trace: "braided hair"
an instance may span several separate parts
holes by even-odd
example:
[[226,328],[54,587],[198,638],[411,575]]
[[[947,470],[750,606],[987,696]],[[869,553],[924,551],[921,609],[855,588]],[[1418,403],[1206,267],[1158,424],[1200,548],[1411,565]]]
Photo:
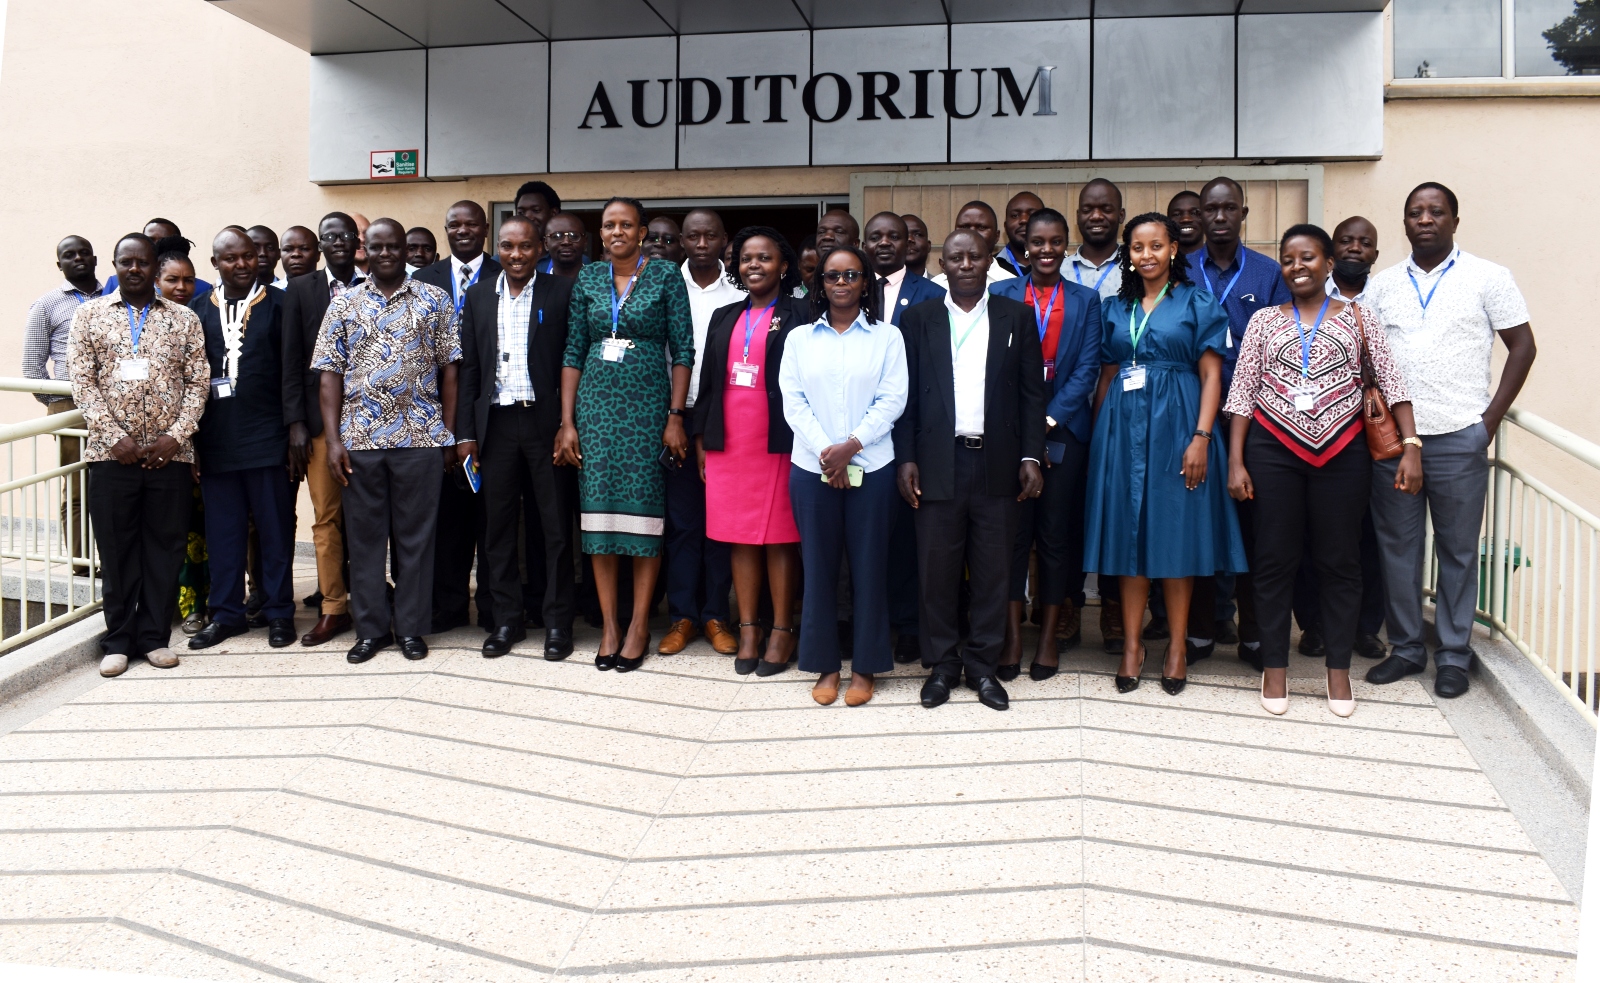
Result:
[[743,291],[748,291],[739,270],[739,263],[742,247],[748,240],[759,237],[769,238],[776,245],[782,261],[787,267],[780,278],[779,295],[790,293],[802,282],[797,254],[787,240],[773,228],[765,226],[748,226],[739,230],[732,239],[731,246],[734,261],[726,271],[726,280]]
[[[1145,282],[1131,262],[1131,243],[1135,229],[1148,224],[1159,224],[1165,229],[1170,241],[1176,243],[1178,239],[1178,228],[1176,222],[1164,214],[1157,212],[1147,212],[1132,219],[1125,225],[1119,264],[1122,279],[1116,296],[1131,303],[1145,297]],[[1171,285],[1188,284],[1193,282],[1188,271],[1188,265],[1182,252],[1176,250],[1168,270]]]
[[871,272],[872,268],[869,256],[858,246],[837,246],[822,256],[814,273],[812,283],[808,284],[813,316],[821,317],[826,314],[830,306],[824,290],[824,274],[827,261],[834,255],[842,252],[855,256],[859,263],[865,282],[861,298],[861,308],[871,322],[882,322],[882,294],[877,279]]

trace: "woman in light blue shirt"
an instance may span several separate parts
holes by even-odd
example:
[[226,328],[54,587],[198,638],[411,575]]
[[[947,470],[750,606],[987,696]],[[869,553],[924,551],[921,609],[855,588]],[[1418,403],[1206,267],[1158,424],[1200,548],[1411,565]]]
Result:
[[812,693],[818,704],[831,705],[838,696],[842,663],[837,634],[837,593],[841,557],[848,551],[854,611],[853,673],[845,703],[859,707],[873,695],[873,674],[893,670],[886,581],[888,544],[896,492],[892,427],[907,403],[908,375],[901,330],[880,319],[880,297],[866,255],[857,248],[835,248],[815,276],[810,293],[827,307],[814,325],[795,327],[789,335],[780,372],[785,418],[795,434],[789,492],[800,538],[806,588],[799,648],[799,670],[821,674]]

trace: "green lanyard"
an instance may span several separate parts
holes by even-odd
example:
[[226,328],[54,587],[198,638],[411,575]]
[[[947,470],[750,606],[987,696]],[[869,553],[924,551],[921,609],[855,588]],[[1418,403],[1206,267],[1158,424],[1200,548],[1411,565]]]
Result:
[[[984,318],[982,312],[978,312],[971,319],[966,329],[955,341],[956,350],[958,354],[975,328],[977,323]],[[953,337],[956,329],[956,321],[954,313],[947,310],[947,315],[949,318]]]
[[1170,286],[1170,281],[1158,295],[1150,311],[1144,313],[1142,321],[1135,328],[1135,312],[1142,308],[1142,304],[1136,302],[1130,310],[1129,323],[1129,332],[1133,350],[1132,363],[1137,366],[1137,348],[1142,337],[1146,334],[1149,320],[1154,311],[1166,294]]

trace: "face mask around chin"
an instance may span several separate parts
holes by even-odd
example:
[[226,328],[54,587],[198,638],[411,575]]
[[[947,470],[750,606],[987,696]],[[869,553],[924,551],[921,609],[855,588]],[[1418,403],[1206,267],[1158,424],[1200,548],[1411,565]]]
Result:
[[1352,259],[1339,259],[1334,265],[1334,271],[1338,278],[1347,282],[1364,284],[1370,273],[1372,264]]

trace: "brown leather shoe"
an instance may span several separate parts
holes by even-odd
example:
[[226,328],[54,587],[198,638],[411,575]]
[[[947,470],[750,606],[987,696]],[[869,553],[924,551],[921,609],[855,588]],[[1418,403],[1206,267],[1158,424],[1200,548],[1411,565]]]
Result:
[[663,638],[658,648],[658,653],[662,655],[675,655],[681,653],[684,649],[698,634],[698,630],[690,619],[680,619],[672,624],[671,628]]
[[[850,707],[860,706],[870,701],[875,691],[875,678],[863,673],[861,674],[853,674],[851,683],[846,692],[845,699],[846,705]],[[861,681],[865,686],[857,684]]]
[[814,686],[812,694],[815,701],[819,704],[825,706],[833,704],[837,698],[840,684],[836,678],[831,684],[824,686],[819,676],[819,681]]
[[716,652],[722,655],[736,655],[739,649],[739,639],[737,635],[729,631],[727,626],[721,621],[713,619],[706,621],[705,632],[707,638]]
[[327,642],[333,638],[352,629],[352,620],[349,614],[340,614],[336,615],[322,615],[310,631],[301,637],[301,645],[309,647],[317,646]]

